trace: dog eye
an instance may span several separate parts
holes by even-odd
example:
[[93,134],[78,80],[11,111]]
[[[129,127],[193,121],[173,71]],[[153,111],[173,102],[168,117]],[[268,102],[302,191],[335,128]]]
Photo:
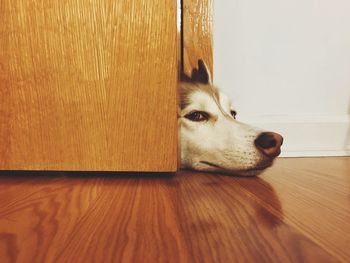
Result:
[[185,114],[185,118],[190,119],[188,120],[199,122],[203,121],[207,121],[209,118],[209,114],[205,112],[199,111],[195,111],[191,112],[186,115]]
[[237,112],[233,110],[230,111],[232,112],[230,112],[234,119],[236,119]]

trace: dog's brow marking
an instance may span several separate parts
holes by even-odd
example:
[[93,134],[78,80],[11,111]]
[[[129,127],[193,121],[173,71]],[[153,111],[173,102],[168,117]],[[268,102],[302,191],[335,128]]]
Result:
[[218,90],[214,86],[210,85],[204,85],[208,88],[203,90],[209,93],[218,107],[220,111],[223,115],[231,120],[232,118],[232,116],[230,114],[226,113],[222,106],[220,102],[220,94]]
[[224,116],[230,120],[232,120],[232,116],[230,114],[226,113],[222,106],[220,102],[220,95],[218,91],[218,90],[213,87],[211,88],[215,89],[215,95],[217,96],[213,96],[213,98],[218,107],[220,111]]
[[180,102],[181,100],[180,108],[183,109],[187,107],[190,103],[189,99],[191,94],[197,91],[199,91],[207,93],[214,101],[220,111],[223,115],[225,117],[230,121],[234,121],[234,120],[230,114],[226,113],[221,104],[220,103],[220,95],[219,90],[212,85],[205,85],[197,83],[188,83],[182,82],[180,85],[181,89],[180,90]]
[[219,93],[217,89],[213,86],[209,85],[205,85],[196,83],[181,83],[180,86],[180,97],[181,105],[180,103],[181,109],[187,108],[186,107],[190,104],[189,99],[190,95],[195,92],[198,91],[207,93],[209,95],[215,99],[213,100],[219,99]]

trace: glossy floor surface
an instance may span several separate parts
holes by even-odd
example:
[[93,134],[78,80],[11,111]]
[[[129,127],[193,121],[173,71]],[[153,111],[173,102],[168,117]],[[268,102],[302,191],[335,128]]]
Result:
[[274,166],[257,178],[245,178],[182,171],[175,175],[156,174],[43,173],[33,172],[0,172],[0,262],[277,262],[350,262],[350,158],[305,158],[301,159],[279,159]]

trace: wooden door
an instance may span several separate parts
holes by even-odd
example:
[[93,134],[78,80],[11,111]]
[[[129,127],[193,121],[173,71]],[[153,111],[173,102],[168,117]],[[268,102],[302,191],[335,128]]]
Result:
[[0,0],[0,169],[61,170],[160,171],[175,171],[177,166],[177,132],[176,109],[177,56],[176,0],[103,0],[95,1],[73,0],[60,1],[42,0]]
[[192,69],[198,67],[198,59],[201,59],[205,61],[210,71],[212,78],[213,76],[213,37],[212,33],[213,21],[213,0],[182,0],[182,45],[183,49],[181,53],[182,55],[182,70],[187,76],[191,76]]

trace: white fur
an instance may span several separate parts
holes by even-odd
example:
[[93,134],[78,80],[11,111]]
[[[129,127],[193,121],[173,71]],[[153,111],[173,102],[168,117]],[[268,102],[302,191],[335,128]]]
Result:
[[[272,164],[272,159],[265,156],[255,147],[254,142],[261,130],[235,120],[231,115],[230,111],[234,109],[230,99],[223,93],[219,92],[219,101],[217,102],[215,97],[204,91],[198,89],[188,94],[188,105],[182,109],[179,117],[181,153],[181,164],[182,168],[213,172],[223,172],[246,176],[258,175],[264,169]],[[193,111],[204,111],[210,113],[210,117],[209,121],[197,122],[189,120],[184,116]]]

